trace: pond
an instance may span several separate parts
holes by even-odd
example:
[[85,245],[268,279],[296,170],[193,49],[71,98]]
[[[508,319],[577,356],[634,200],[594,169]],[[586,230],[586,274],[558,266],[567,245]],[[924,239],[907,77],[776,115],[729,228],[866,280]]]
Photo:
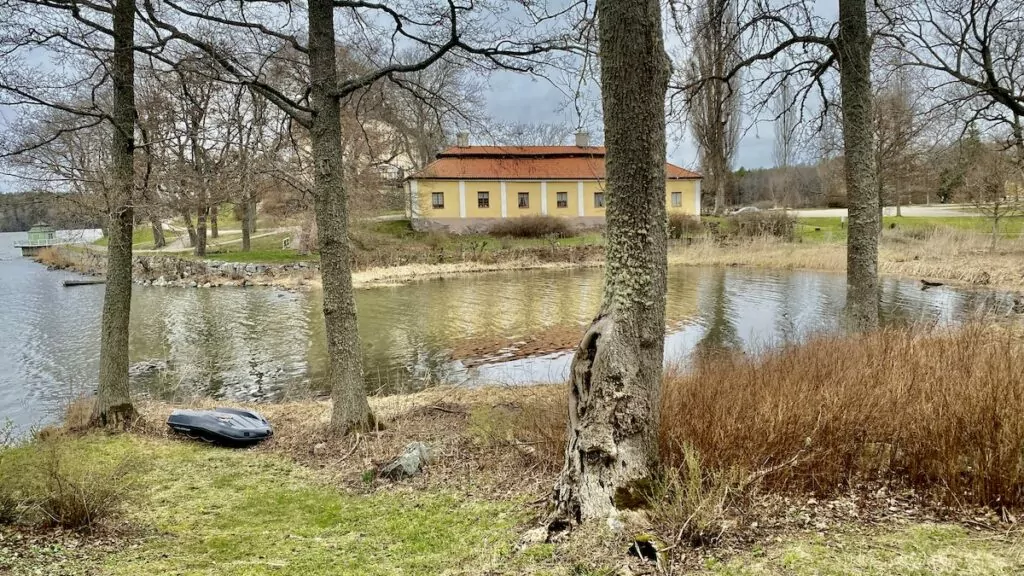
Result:
[[[527,271],[479,274],[356,291],[367,389],[378,394],[409,391],[436,384],[513,385],[564,381],[571,358],[570,351],[600,303],[603,269],[596,268],[564,271]],[[134,387],[138,393],[175,401],[202,394],[230,401],[278,401],[326,394],[327,355],[319,293],[259,288],[186,289],[136,286],[133,295],[130,342]],[[52,271],[19,256],[10,246],[24,235],[0,234],[0,421],[9,417],[20,427],[51,421],[70,397],[93,390],[98,369],[99,342],[98,331],[104,286],[62,287],[61,282],[74,274]],[[802,271],[675,267],[670,270],[667,312],[666,362],[687,362],[695,350],[727,348],[749,350],[836,329],[845,298],[844,275]],[[944,287],[923,291],[917,281],[886,278],[882,282],[883,316],[885,323],[949,323],[981,311],[1006,312],[1012,303],[1009,294]]]

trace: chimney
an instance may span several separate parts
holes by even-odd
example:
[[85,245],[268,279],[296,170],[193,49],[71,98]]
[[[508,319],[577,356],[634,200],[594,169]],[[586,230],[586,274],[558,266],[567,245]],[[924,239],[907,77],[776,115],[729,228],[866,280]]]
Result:
[[456,145],[459,147],[469,147],[469,132],[457,132],[457,138]]
[[577,147],[590,147],[589,137],[589,133],[585,131],[580,131],[575,134],[575,141]]

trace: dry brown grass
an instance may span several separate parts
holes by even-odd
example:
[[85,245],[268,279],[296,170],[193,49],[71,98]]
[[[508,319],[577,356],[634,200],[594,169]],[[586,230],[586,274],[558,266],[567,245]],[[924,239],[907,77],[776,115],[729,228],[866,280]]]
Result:
[[[1011,289],[1024,289],[1024,243],[1008,240],[1001,241],[994,252],[989,249],[988,239],[982,235],[946,228],[938,228],[924,240],[898,231],[887,231],[879,251],[879,272],[885,275],[944,281],[950,283]],[[844,243],[803,243],[787,242],[771,237],[760,237],[723,243],[709,239],[669,251],[669,263],[675,265],[710,266],[738,266],[783,269],[799,269],[841,272],[846,268],[846,248]]]
[[[399,454],[409,442],[424,442],[434,448],[437,458],[423,475],[403,482],[404,488],[415,489],[436,486],[490,494],[497,497],[532,495],[538,497],[549,490],[561,460],[548,451],[550,445],[537,446],[522,439],[515,428],[524,422],[532,422],[542,411],[533,407],[558,406],[550,399],[563,391],[560,386],[471,389],[440,387],[409,395],[370,398],[370,405],[382,425],[380,429],[354,436],[340,437],[329,432],[330,403],[313,401],[282,404],[248,405],[271,420],[275,431],[273,439],[258,446],[257,450],[283,454],[301,463],[324,471],[324,481],[360,491],[380,489],[391,483],[376,477],[376,471]],[[142,402],[139,409],[148,425],[142,432],[158,436],[171,436],[163,424],[173,406],[157,402]],[[193,408],[210,408],[224,404],[213,400],[200,400],[187,405]]]
[[40,250],[33,258],[37,262],[54,269],[64,269],[73,267],[76,262],[63,252],[58,247],[47,247]]
[[938,491],[953,501],[994,506],[1024,504],[1024,347],[1015,331],[969,326],[955,332],[923,334],[905,330],[890,330],[860,337],[824,337],[801,346],[792,346],[757,357],[730,357],[702,365],[694,374],[669,379],[665,389],[661,443],[668,465],[679,466],[680,447],[689,442],[704,456],[706,465],[719,469],[772,470],[760,480],[769,488],[835,492],[865,479],[900,480],[925,491]]

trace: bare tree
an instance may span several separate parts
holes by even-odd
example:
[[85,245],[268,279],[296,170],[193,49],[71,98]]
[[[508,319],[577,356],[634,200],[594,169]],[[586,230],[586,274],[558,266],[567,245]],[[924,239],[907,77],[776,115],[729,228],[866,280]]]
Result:
[[785,77],[780,81],[779,88],[774,98],[774,123],[773,160],[778,173],[769,183],[773,201],[777,206],[780,196],[784,196],[789,192],[790,178],[790,168],[795,163],[798,114],[798,105],[794,98],[794,92],[791,78]]
[[601,308],[577,348],[571,365],[568,437],[563,470],[554,491],[558,517],[570,525],[642,504],[657,463],[657,437],[665,328],[666,258],[666,213],[664,191],[666,148],[665,99],[671,67],[663,45],[660,3],[656,0],[632,1],[597,0],[602,94],[607,152],[607,263]]
[[[741,59],[738,31],[736,0],[702,0],[695,9],[687,32],[680,18],[676,15],[676,29],[680,37],[687,38],[692,46],[692,55],[684,71],[690,84],[693,88],[688,95],[686,108],[690,125],[699,149],[702,169],[707,183],[715,198],[715,213],[722,213],[728,201],[733,160],[738,142],[740,126],[740,104],[739,77],[720,81]],[[700,82],[700,78],[713,78],[707,82]]]
[[874,123],[875,141],[875,159],[877,175],[876,183],[879,197],[879,210],[885,205],[887,197],[895,203],[897,216],[901,216],[903,185],[911,180],[914,163],[914,144],[924,125],[924,120],[918,106],[918,101],[905,68],[897,68],[892,78],[876,90]]
[[[92,128],[105,123],[110,129],[110,150],[107,274],[100,334],[100,371],[92,422],[102,426],[125,427],[137,416],[130,398],[128,374],[128,333],[132,287],[132,244],[134,217],[135,159],[135,100],[134,89],[136,37],[134,0],[115,0],[110,3],[32,0],[3,0],[0,4],[0,51],[5,55],[0,70],[0,94],[7,105],[51,108],[65,112],[78,119],[75,124],[53,133],[52,140],[70,131]],[[57,71],[45,71],[24,61],[28,58],[57,56],[85,64],[79,77],[61,76],[64,72],[71,74],[74,67],[65,67]],[[7,155],[25,153],[24,149],[5,150]],[[35,144],[42,147],[49,143],[48,139]],[[106,107],[101,99],[109,94]]]
[[[815,91],[824,105],[822,114],[826,114],[831,105],[824,79],[833,66],[839,69],[844,148],[844,166],[849,215],[847,262],[847,316],[853,329],[873,329],[878,325],[878,285],[877,270],[879,218],[873,154],[871,70],[872,34],[869,30],[867,4],[864,0],[840,0],[838,22],[828,22],[822,19],[805,0],[794,0],[777,4],[758,0],[744,4],[738,34],[745,39],[744,58],[724,76],[726,80],[756,66],[768,68],[752,81],[751,90],[764,96],[755,105],[766,106],[786,81],[796,78],[799,82],[793,102],[804,110],[809,95]],[[685,85],[674,90],[689,89]]]
[[[205,6],[165,1],[160,5],[144,0],[148,22],[170,42],[180,42],[196,47],[215,60],[227,81],[248,85],[289,116],[290,120],[307,130],[313,162],[312,190],[324,292],[323,303],[330,363],[329,374],[333,399],[332,428],[341,432],[366,428],[374,424],[364,387],[348,246],[349,192],[344,182],[341,101],[362,96],[380,80],[398,81],[448,58],[478,58],[491,65],[529,71],[542,64],[536,57],[563,46],[534,40],[519,40],[512,21],[500,26],[487,19],[482,6],[448,3],[446,10],[414,3],[390,5],[344,0],[307,0],[304,28],[287,13],[270,13],[246,4]],[[353,34],[390,39],[390,47],[375,46],[365,55],[366,69],[339,75],[337,60],[336,12],[342,15]],[[301,74],[284,82],[265,74],[280,54],[296,55]],[[208,40],[208,27],[240,42],[233,49],[221,39]],[[203,23],[202,30],[194,30],[197,19]],[[416,50],[399,50],[399,46],[413,46]],[[244,49],[253,42],[257,46],[251,50]]]
[[574,132],[573,127],[566,124],[554,123],[541,123],[537,124],[513,122],[495,125],[490,131],[491,140],[495,145],[518,146],[564,145],[569,142]]
[[1004,131],[1006,148],[1014,148],[1018,173],[1024,174],[1024,70],[1021,64],[1024,59],[1024,6],[1020,2],[1004,0],[916,0],[898,3],[885,12],[892,25],[891,33],[884,36],[888,48],[899,51],[905,65],[919,68],[928,73],[929,90],[945,105],[967,113],[966,127],[976,121]]
[[[998,146],[988,147],[983,146],[965,174],[964,186],[967,196],[974,208],[992,222],[990,250],[995,251],[1000,231],[1000,225],[1004,218],[1024,215],[1024,208],[1016,192],[1014,160],[1005,152],[1000,150]],[[1014,188],[1014,196],[1007,193],[1010,187]]]

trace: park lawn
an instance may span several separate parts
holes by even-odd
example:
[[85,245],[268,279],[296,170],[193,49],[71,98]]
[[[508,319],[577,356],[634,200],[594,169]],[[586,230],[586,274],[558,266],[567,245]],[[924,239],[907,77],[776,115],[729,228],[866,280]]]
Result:
[[263,263],[285,263],[310,262],[319,260],[319,254],[307,254],[303,255],[293,248],[281,248],[285,239],[289,239],[294,242],[293,234],[285,232],[251,238],[250,252],[243,252],[241,242],[239,241],[214,247],[208,250],[206,259],[230,262]]
[[[154,249],[154,240],[152,228],[148,223],[135,227],[133,234],[133,249],[146,250]],[[164,230],[165,239],[168,243],[174,241],[178,236],[178,232],[165,227]],[[107,236],[103,236],[92,242],[95,246],[107,246],[109,241]]]
[[92,554],[59,542],[14,554],[4,538],[0,538],[0,574],[103,574],[112,576],[154,574],[205,575],[387,575],[477,574],[489,571],[519,538],[516,528],[528,519],[529,509],[518,497],[495,502],[441,489],[418,491],[395,489],[357,494],[330,487],[315,472],[276,455],[218,448],[190,442],[123,435],[94,436],[64,441],[65,456],[77,462],[113,463],[127,459],[134,463],[133,490],[124,519],[138,535],[108,554]]
[[[19,545],[25,536],[13,529],[0,527],[0,573],[21,576],[47,574],[51,576],[173,574],[185,576],[256,576],[493,574],[500,575],[546,574],[553,576],[612,574],[629,561],[622,548],[604,545],[621,537],[607,533],[603,523],[564,543],[534,545],[516,552],[517,539],[534,522],[537,510],[529,505],[527,495],[490,496],[444,488],[385,483],[357,491],[330,486],[331,468],[312,469],[276,453],[224,449],[186,441],[147,436],[91,434],[83,437],[50,439],[6,451],[4,463],[24,471],[45,458],[46,443],[56,443],[71,467],[112,467],[130,461],[132,486],[118,531],[92,539],[67,533],[30,534],[31,545]],[[822,575],[1012,575],[1024,569],[1020,536],[971,531],[955,525],[909,523],[897,528],[851,525],[830,532],[780,535],[770,544],[699,552],[705,559],[686,573],[727,576]]]
[[[958,216],[950,217],[905,217],[885,216],[883,220],[883,234],[891,230],[899,230],[905,232],[933,233],[946,229],[974,232],[985,235],[990,234],[992,230],[992,220],[985,217]],[[837,217],[809,217],[797,219],[796,237],[801,241],[816,243],[845,242],[847,234],[846,225]],[[1003,237],[1016,238],[1024,231],[1024,217],[1005,217],[999,222],[999,232]]]

